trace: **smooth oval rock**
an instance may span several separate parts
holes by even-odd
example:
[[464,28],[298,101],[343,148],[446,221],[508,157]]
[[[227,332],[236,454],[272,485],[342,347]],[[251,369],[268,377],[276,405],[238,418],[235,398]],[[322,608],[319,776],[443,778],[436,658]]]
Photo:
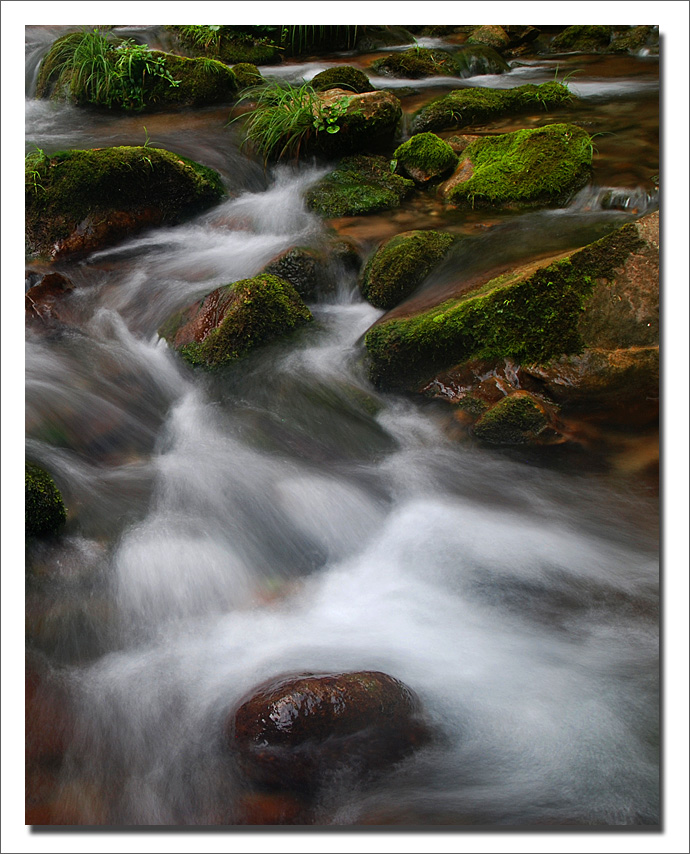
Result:
[[415,694],[402,682],[382,672],[363,671],[347,673],[285,677],[259,687],[226,721],[226,737],[245,775],[255,783],[281,788],[315,788],[325,774],[345,770],[363,773],[380,769],[398,761],[427,739],[427,731],[421,719],[421,705]]

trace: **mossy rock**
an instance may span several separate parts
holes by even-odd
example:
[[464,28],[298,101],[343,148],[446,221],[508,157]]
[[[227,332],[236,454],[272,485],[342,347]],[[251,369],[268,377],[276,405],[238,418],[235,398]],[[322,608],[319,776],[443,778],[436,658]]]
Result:
[[537,399],[527,392],[516,392],[507,396],[479,417],[473,428],[474,435],[480,439],[491,444],[509,445],[522,444],[533,440],[547,426],[548,420],[543,407]]
[[256,65],[249,63],[238,63],[231,68],[235,76],[240,89],[250,88],[261,84],[265,81]]
[[59,531],[66,521],[66,512],[64,502],[61,494],[50,474],[36,464],[25,462],[25,537],[41,537],[54,535]]
[[402,115],[402,108],[399,100],[394,94],[383,91],[373,91],[356,94],[342,89],[334,88],[317,94],[320,107],[336,111],[338,132],[321,132],[307,139],[304,149],[306,155],[319,154],[329,157],[339,157],[356,152],[374,153],[388,148],[392,142]]
[[313,88],[317,91],[323,91],[335,88],[340,88],[357,93],[372,92],[374,88],[365,73],[359,69],[352,66],[344,65],[329,68],[315,75],[311,82]]
[[379,247],[367,264],[363,273],[361,288],[363,296],[373,305],[380,308],[391,308],[411,294],[424,280],[446,254],[456,239],[453,235],[441,232],[416,230],[397,235]]
[[310,209],[326,217],[337,217],[363,215],[398,207],[403,199],[414,190],[414,182],[392,173],[388,159],[378,156],[356,155],[342,159],[335,171],[328,174],[306,192],[306,203]]
[[435,134],[428,132],[415,135],[396,149],[392,157],[397,163],[396,170],[401,170],[418,183],[425,184],[434,180],[439,180],[452,171],[458,163],[458,157],[450,145]]
[[458,128],[484,122],[501,116],[542,109],[547,110],[553,107],[560,107],[570,104],[574,97],[566,85],[555,82],[550,82],[538,85],[529,84],[511,89],[493,89],[486,87],[471,88],[456,90],[424,107],[415,116],[412,123],[412,133]]
[[171,87],[164,80],[154,79],[147,84],[145,91],[147,108],[198,107],[231,101],[240,87],[234,71],[221,62],[211,59],[194,59],[153,51],[153,55],[165,57],[166,67],[173,78],[179,81],[178,87]]
[[508,47],[510,43],[510,38],[501,26],[489,25],[476,27],[472,32],[467,40],[467,44],[474,45],[485,45],[498,50],[504,49]]
[[327,264],[323,254],[311,248],[299,247],[294,247],[282,253],[270,262],[263,268],[262,272],[276,276],[289,282],[303,299],[313,299],[320,291],[329,290],[327,286]]
[[591,177],[592,143],[588,133],[573,124],[554,124],[535,129],[528,129],[483,138],[472,143],[463,151],[462,160],[453,176],[441,188],[441,193],[447,201],[459,206],[533,205],[563,203],[576,191],[582,188]]
[[511,69],[506,61],[494,48],[484,44],[464,44],[452,55],[455,62],[457,75],[463,78],[492,74],[499,74],[507,72]]
[[595,52],[604,50],[609,46],[613,29],[609,26],[574,25],[567,28],[556,36],[551,45],[551,50],[555,52]]
[[240,32],[229,26],[221,26],[218,31],[211,33],[208,26],[174,26],[170,28],[180,46],[193,56],[202,56],[217,59],[230,65],[245,63],[256,65],[266,65],[275,64],[281,61],[279,48],[271,39],[255,35],[249,32]]
[[599,280],[611,279],[644,244],[637,224],[629,224],[574,253],[556,258],[552,263],[540,266],[534,264],[494,277],[470,291],[414,316],[385,319],[370,328],[365,337],[365,345],[370,357],[372,380],[380,387],[413,390],[439,372],[472,359],[503,360],[541,364],[562,355],[582,352],[586,344],[580,329],[581,318]]
[[391,54],[373,62],[371,68],[376,73],[388,77],[418,79],[433,76],[458,76],[458,69],[452,53],[441,50],[433,50],[420,48]]
[[148,226],[177,223],[214,204],[222,198],[225,192],[220,176],[213,170],[184,157],[158,148],[124,146],[89,150],[70,150],[48,155],[41,151],[27,155],[25,163],[25,198],[27,251],[31,255],[58,257],[83,254],[113,243]]
[[608,51],[614,53],[635,52],[640,50],[645,46],[655,44],[658,48],[658,32],[654,26],[637,26],[629,28],[622,32],[615,33],[613,38],[609,46]]
[[185,310],[173,316],[158,332],[193,366],[215,368],[242,358],[258,347],[287,334],[314,318],[293,286],[287,281],[274,275],[262,273],[252,278],[237,281],[216,290]]

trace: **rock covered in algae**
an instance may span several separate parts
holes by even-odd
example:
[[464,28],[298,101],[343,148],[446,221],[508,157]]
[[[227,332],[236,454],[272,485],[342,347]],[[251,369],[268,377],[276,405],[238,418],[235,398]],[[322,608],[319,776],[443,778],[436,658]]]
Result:
[[485,137],[470,144],[463,150],[460,162],[454,174],[441,186],[440,191],[446,200],[456,205],[468,206],[517,204],[526,205],[564,203],[575,191],[582,188],[591,177],[592,144],[589,134],[578,126],[569,124],[555,124],[533,129],[525,129],[506,134]]
[[612,33],[612,27],[600,25],[574,25],[568,27],[556,36],[551,45],[552,51],[562,51],[595,52],[604,50],[608,47]]
[[335,88],[342,89],[357,93],[372,92],[374,88],[366,74],[362,70],[351,66],[345,65],[331,67],[315,75],[310,82],[316,91],[324,91]]
[[62,527],[66,520],[66,510],[61,493],[50,474],[35,463],[25,462],[25,533],[27,537],[36,537],[49,536],[57,533]]
[[190,364],[213,368],[241,358],[259,346],[284,335],[312,320],[312,315],[293,286],[289,282],[274,275],[263,273],[252,278],[238,281],[217,289],[167,321],[159,332]]
[[28,254],[56,258],[79,255],[107,246],[148,226],[177,223],[212,205],[221,199],[225,191],[219,175],[213,170],[180,155],[159,148],[123,146],[88,150],[68,150],[49,155],[40,150],[27,155],[25,166],[26,241]]
[[380,246],[368,262],[362,276],[361,289],[363,296],[373,305],[380,308],[391,308],[408,296],[421,284],[435,266],[446,254],[456,239],[453,235],[443,232],[414,230],[397,235]]
[[513,445],[526,443],[536,438],[547,425],[548,421],[543,405],[535,396],[523,391],[517,391],[506,396],[480,416],[474,427],[475,436],[491,444]]
[[433,133],[427,132],[414,135],[394,151],[393,158],[396,163],[396,169],[401,171],[418,183],[424,184],[441,179],[453,170],[458,162],[458,157],[450,144]]
[[567,106],[575,98],[566,85],[554,81],[538,85],[528,84],[510,89],[495,89],[484,87],[458,89],[422,108],[414,117],[411,128],[413,133],[459,128],[485,122],[500,116],[526,112],[532,110],[547,110],[559,106]]
[[306,203],[310,209],[326,217],[340,217],[367,214],[398,207],[403,199],[414,190],[414,182],[392,173],[389,162],[385,157],[356,155],[342,159],[334,171],[328,174],[306,192]]
[[315,788],[325,774],[347,769],[364,773],[381,769],[402,759],[429,737],[421,718],[421,705],[415,694],[402,682],[382,672],[361,671],[326,675],[304,675],[279,679],[258,688],[226,721],[226,736],[242,770],[252,782],[279,788]]

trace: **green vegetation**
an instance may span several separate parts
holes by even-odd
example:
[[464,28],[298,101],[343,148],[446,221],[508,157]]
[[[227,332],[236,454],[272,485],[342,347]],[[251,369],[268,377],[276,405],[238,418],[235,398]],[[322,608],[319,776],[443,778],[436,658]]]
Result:
[[27,155],[25,164],[26,184],[25,200],[27,244],[30,253],[53,254],[69,247],[90,249],[89,240],[109,242],[111,237],[131,232],[144,225],[176,222],[215,203],[225,193],[220,177],[215,171],[176,154],[160,149],[142,146],[62,151],[49,156],[38,150]]
[[[639,50],[654,40],[655,30],[654,26],[635,26],[628,29],[615,35],[609,46],[609,52],[620,52],[635,51]],[[656,40],[658,46],[658,34]]]
[[359,27],[355,25],[282,25],[280,29],[280,45],[290,55],[301,55],[310,50],[327,49],[350,49],[356,45]]
[[261,28],[244,28],[216,25],[190,25],[170,27],[176,35],[181,46],[194,54],[214,58],[228,64],[250,63],[256,65],[272,64],[280,61],[280,50],[272,39],[262,33],[252,32]]
[[151,50],[145,45],[138,45],[131,40],[114,39],[95,30],[68,34],[55,41],[41,65],[37,85],[37,96],[63,98],[80,105],[87,104],[109,108],[140,111],[158,105],[201,105],[226,100],[238,89],[234,73],[221,63],[213,60],[193,60]]
[[378,74],[393,77],[410,78],[415,79],[433,76],[459,76],[459,71],[452,54],[442,50],[433,50],[417,47],[409,50],[395,53],[374,61],[371,67]]
[[612,28],[608,26],[591,26],[575,25],[567,28],[556,36],[553,41],[551,47],[552,51],[568,51],[593,52],[607,48],[611,38]]
[[511,89],[471,88],[456,90],[424,107],[415,117],[412,123],[412,129],[414,133],[464,127],[477,123],[481,123],[499,116],[532,110],[536,107],[547,110],[551,107],[569,105],[574,97],[566,85],[554,81],[539,85],[529,84]]
[[257,66],[251,63],[238,63],[231,68],[235,76],[240,89],[244,89],[261,85],[264,81],[262,76]]
[[274,275],[263,273],[251,278],[232,283],[210,294],[189,312],[174,317],[159,333],[172,342],[179,341],[178,332],[184,334],[184,327],[201,319],[204,330],[210,324],[215,324],[211,330],[201,341],[193,340],[177,346],[182,357],[192,365],[215,368],[243,357],[256,347],[283,335],[312,320],[312,315],[290,283]]
[[454,169],[458,162],[458,157],[448,143],[432,133],[423,133],[415,135],[396,149],[393,156],[397,171],[401,170],[420,183],[424,183],[433,179],[439,179]]
[[54,535],[66,522],[66,511],[62,496],[52,477],[43,469],[34,463],[25,462],[25,537],[38,537]]
[[473,427],[473,433],[482,440],[494,444],[523,444],[540,432],[548,423],[543,409],[532,396],[524,392],[517,392],[505,397],[480,417]]
[[523,204],[551,203],[565,200],[575,191],[583,187],[591,176],[592,142],[587,132],[574,125],[558,124],[530,130],[526,129],[507,134],[486,137],[470,144],[463,150],[463,158],[472,164],[472,176],[451,186],[445,195],[448,200],[457,205],[497,205],[511,203]]
[[391,173],[389,162],[386,158],[357,155],[345,158],[340,162],[337,169],[327,175],[313,187],[307,191],[306,200],[308,207],[323,216],[330,217],[355,216],[398,207],[403,199],[414,189],[414,182]]
[[508,47],[510,40],[504,29],[499,26],[481,26],[474,29],[467,40],[467,44],[474,45],[485,45],[498,50],[503,49]]
[[359,69],[346,65],[331,67],[319,73],[312,79],[311,84],[315,91],[323,91],[335,88],[341,88],[358,93],[368,92],[374,89],[366,74]]
[[421,284],[435,266],[444,256],[455,241],[454,236],[446,233],[433,231],[411,231],[396,236],[381,246],[368,262],[363,273],[361,287],[362,295],[373,305],[380,308],[391,308],[408,296]]
[[641,243],[635,225],[629,224],[574,254],[533,272],[518,271],[497,277],[473,291],[410,318],[396,318],[373,326],[365,335],[365,344],[371,359],[371,377],[377,385],[389,388],[413,388],[437,372],[471,359],[512,359],[519,361],[542,363],[560,355],[580,352],[584,345],[577,325],[596,279],[610,276]]

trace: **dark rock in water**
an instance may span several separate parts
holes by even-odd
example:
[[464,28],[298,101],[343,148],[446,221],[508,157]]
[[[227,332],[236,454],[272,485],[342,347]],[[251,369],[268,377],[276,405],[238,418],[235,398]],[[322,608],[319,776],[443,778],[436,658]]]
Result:
[[606,49],[611,39],[612,31],[611,26],[591,25],[575,25],[566,28],[554,38],[550,48],[555,52],[598,52]]
[[317,91],[324,91],[335,88],[339,88],[357,93],[371,92],[375,89],[364,72],[360,69],[346,65],[331,67],[315,75],[311,82],[313,88]]
[[411,690],[401,682],[383,673],[365,671],[332,675],[308,675],[283,678],[261,687],[226,720],[226,736],[244,773],[255,783],[280,788],[315,789],[325,776],[343,772],[365,773],[379,770],[400,760],[429,737],[420,717],[421,705]]
[[457,238],[452,235],[444,232],[416,230],[399,234],[379,247],[367,264],[364,271],[361,286],[362,295],[373,305],[380,308],[391,308],[408,296],[419,286],[446,254]]
[[547,425],[547,417],[543,406],[539,400],[527,392],[516,392],[505,397],[481,416],[474,426],[474,434],[482,440],[492,444],[522,444],[534,439]]
[[48,156],[41,150],[28,155],[25,164],[26,241],[28,254],[54,258],[82,255],[111,244],[148,226],[177,223],[210,206],[221,199],[225,192],[219,175],[213,170],[174,153],[157,148],[126,146],[91,150],[68,150]]
[[25,466],[25,532],[27,537],[39,536],[49,536],[58,532],[66,520],[66,511],[62,496],[57,486],[48,472],[35,464],[26,461]]
[[327,175],[306,192],[306,203],[310,209],[326,217],[338,217],[362,215],[398,207],[403,199],[414,190],[414,182],[391,172],[389,160],[382,157],[371,157],[359,155],[345,158],[339,163],[337,169]]
[[74,286],[68,278],[59,273],[51,273],[44,276],[40,282],[29,288],[25,295],[25,322],[30,323],[46,324],[61,319],[60,301],[63,296],[73,290]]
[[273,259],[264,267],[262,272],[271,275],[277,276],[289,282],[303,299],[314,298],[321,288],[326,278],[326,261],[322,254],[315,250],[302,247],[293,247]]
[[286,334],[312,319],[312,315],[293,286],[289,282],[274,275],[263,273],[252,278],[238,281],[218,289],[168,320],[160,330],[160,335],[170,342],[190,364],[214,368],[241,358],[257,347]]

